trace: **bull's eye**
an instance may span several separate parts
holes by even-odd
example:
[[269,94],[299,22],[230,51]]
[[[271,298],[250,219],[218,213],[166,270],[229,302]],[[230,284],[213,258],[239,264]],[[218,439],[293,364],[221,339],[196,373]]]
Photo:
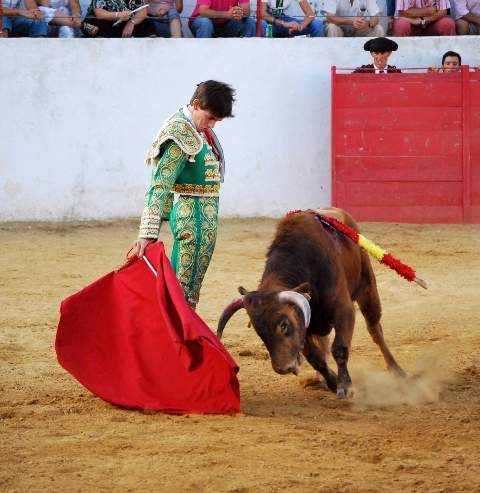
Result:
[[288,326],[286,322],[282,322],[280,329],[282,334],[286,335],[287,329],[288,331]]

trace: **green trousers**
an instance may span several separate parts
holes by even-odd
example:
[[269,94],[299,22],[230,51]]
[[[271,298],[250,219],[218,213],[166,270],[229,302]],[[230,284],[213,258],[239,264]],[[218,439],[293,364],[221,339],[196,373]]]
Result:
[[216,242],[218,219],[218,197],[197,197],[181,195],[170,215],[170,225],[174,238],[174,242],[171,260],[172,265],[185,294],[188,303],[194,308],[198,302],[201,288],[204,277],[212,257]]

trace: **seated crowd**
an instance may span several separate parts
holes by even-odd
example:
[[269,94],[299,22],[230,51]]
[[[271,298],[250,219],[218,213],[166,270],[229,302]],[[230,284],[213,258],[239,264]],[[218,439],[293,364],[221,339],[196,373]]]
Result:
[[[183,37],[180,19],[183,8],[183,0],[91,0],[83,21],[79,0],[24,0],[25,8],[21,8],[21,0],[2,0],[3,14],[1,33],[3,37],[107,37],[117,38],[140,37]],[[321,37],[381,37],[385,35],[383,27],[379,24],[380,10],[376,0],[324,0],[325,20],[317,19],[308,0],[296,0],[304,15],[300,19],[288,14],[294,0],[267,0],[261,2],[262,36],[279,38],[300,36]],[[408,36],[480,35],[480,0],[387,0],[388,29],[387,34],[397,37]],[[193,35],[198,38],[225,37],[255,37],[257,32],[256,21],[251,15],[250,3],[240,0],[198,0],[195,8],[188,21],[188,25]]]

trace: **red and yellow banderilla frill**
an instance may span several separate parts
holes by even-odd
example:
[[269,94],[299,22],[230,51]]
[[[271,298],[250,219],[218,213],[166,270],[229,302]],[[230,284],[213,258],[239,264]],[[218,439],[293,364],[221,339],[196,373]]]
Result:
[[[403,263],[385,250],[384,250],[346,224],[334,218],[319,214],[318,213],[319,218],[347,236],[380,262],[380,263],[388,266],[410,282],[414,281],[425,289],[427,289],[427,282],[422,278],[416,275],[415,270],[409,266]],[[297,210],[288,212],[287,216],[303,211]]]

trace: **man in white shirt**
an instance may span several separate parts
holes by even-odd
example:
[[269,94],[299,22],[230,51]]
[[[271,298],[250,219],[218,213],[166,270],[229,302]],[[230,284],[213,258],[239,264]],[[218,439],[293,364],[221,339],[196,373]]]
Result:
[[480,0],[451,0],[452,13],[456,22],[456,35],[480,35]]
[[449,0],[396,0],[396,11],[395,15],[393,37],[416,36],[453,36],[456,34],[455,29],[455,22],[450,18],[446,17],[450,4]]
[[325,0],[324,9],[326,12],[325,37],[380,37],[384,35],[384,29],[378,24],[380,10],[375,0]]
[[34,0],[24,0],[25,8],[20,7],[21,0],[2,0],[3,12],[4,17],[2,20],[2,37],[45,37],[47,33],[47,27],[44,13],[39,10]]

